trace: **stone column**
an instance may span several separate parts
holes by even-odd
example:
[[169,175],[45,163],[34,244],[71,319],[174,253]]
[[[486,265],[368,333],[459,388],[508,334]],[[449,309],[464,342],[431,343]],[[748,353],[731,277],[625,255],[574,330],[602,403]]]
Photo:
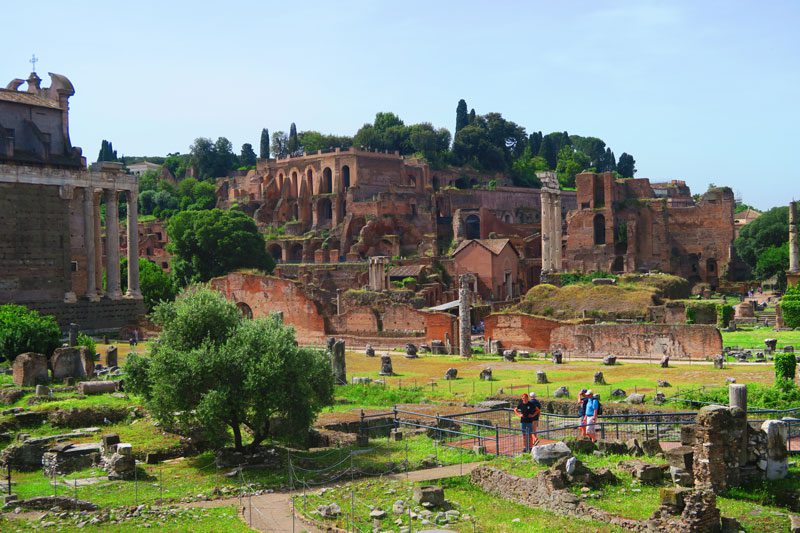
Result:
[[562,221],[561,198],[561,194],[557,193],[552,195],[553,199],[553,209],[552,209],[554,229],[553,234],[553,243],[551,244],[551,248],[553,255],[552,268],[557,272],[562,271]]
[[128,263],[128,287],[126,296],[137,299],[143,298],[140,291],[139,280],[138,247],[138,194],[136,190],[127,192],[128,201],[127,210]]
[[470,291],[469,287],[472,275],[463,275],[460,277],[459,296],[459,350],[462,357],[471,357],[471,331],[470,308]]
[[84,246],[86,253],[86,266],[87,276],[86,297],[91,301],[98,301],[96,279],[96,262],[95,239],[94,204],[93,191],[89,186],[84,189]]
[[789,272],[794,273],[800,272],[800,242],[798,242],[798,229],[797,206],[797,202],[792,201],[789,205]]
[[550,272],[551,268],[551,262],[550,264],[551,254],[550,225],[551,219],[549,213],[549,193],[541,190],[540,194],[541,212],[541,229],[542,251],[541,255],[542,259],[542,264],[541,269],[543,273]]
[[121,298],[120,283],[119,233],[118,198],[116,190],[105,190],[106,206],[106,268],[107,294],[110,299],[116,300]]
[[94,209],[94,223],[95,227],[94,231],[95,247],[95,284],[97,288],[98,297],[102,297],[104,293],[102,279],[103,281],[103,254],[102,231],[101,217],[100,200],[100,195],[96,193],[93,195]]

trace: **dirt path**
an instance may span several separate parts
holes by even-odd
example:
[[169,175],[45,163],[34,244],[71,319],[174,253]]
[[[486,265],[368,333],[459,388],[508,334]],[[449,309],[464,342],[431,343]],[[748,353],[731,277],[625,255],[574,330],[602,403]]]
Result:
[[[230,498],[181,504],[182,507],[196,507],[207,508],[233,505],[240,506],[242,519],[255,530],[270,533],[323,533],[323,531],[309,526],[293,517],[292,496],[301,495],[301,490],[291,492],[282,492],[242,498],[240,503],[239,498]],[[480,462],[467,463],[407,472],[385,476],[389,479],[414,481],[429,481],[469,474],[472,470],[484,463]]]

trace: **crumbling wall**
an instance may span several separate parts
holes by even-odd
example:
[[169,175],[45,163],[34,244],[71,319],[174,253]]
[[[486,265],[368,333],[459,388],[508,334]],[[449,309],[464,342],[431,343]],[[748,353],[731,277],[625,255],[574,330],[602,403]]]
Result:
[[501,341],[503,347],[512,348],[526,348],[541,351],[546,351],[550,349],[552,332],[562,326],[560,322],[530,315],[514,313],[506,314],[491,314],[484,319],[484,337]]
[[665,355],[675,359],[688,358],[697,359],[722,354],[722,339],[719,331],[716,327],[708,325],[619,324],[581,324],[579,325],[563,325],[551,333],[550,349],[561,349],[564,353],[574,357],[598,357],[611,354],[621,357],[652,358],[659,358]]

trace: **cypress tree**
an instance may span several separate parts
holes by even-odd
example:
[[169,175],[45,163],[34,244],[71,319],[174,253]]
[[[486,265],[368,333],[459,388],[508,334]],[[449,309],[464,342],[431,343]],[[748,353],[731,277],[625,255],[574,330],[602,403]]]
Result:
[[474,124],[476,120],[476,115],[475,110],[473,107],[470,111],[469,115],[468,124]]
[[270,139],[268,129],[263,128],[261,133],[260,144],[260,159],[269,159],[270,155]]
[[529,137],[529,144],[531,152],[534,156],[538,155],[540,151],[542,142],[542,132],[541,131],[537,132],[533,132]]
[[298,153],[300,148],[299,141],[297,133],[297,129],[295,123],[291,123],[290,127],[290,131],[288,141],[288,150],[291,155]]
[[467,105],[464,99],[460,99],[457,105],[456,114],[456,119],[455,134],[464,127],[469,124],[469,119],[467,111]]
[[101,148],[98,155],[97,161],[100,162],[105,161],[106,154],[108,149],[108,143],[109,142],[104,139],[101,143]]
[[548,135],[543,137],[538,155],[544,158],[547,162],[549,169],[554,170],[556,166],[559,149],[552,135]]

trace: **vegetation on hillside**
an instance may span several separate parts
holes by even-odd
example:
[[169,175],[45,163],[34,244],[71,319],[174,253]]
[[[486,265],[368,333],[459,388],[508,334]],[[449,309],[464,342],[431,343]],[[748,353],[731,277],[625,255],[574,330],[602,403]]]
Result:
[[518,305],[512,309],[518,312],[561,319],[588,318],[611,319],[615,318],[632,319],[642,319],[646,316],[648,307],[655,304],[659,294],[658,290],[650,286],[633,284],[595,285],[590,282],[578,282],[560,288],[549,284],[538,285],[529,290]]

